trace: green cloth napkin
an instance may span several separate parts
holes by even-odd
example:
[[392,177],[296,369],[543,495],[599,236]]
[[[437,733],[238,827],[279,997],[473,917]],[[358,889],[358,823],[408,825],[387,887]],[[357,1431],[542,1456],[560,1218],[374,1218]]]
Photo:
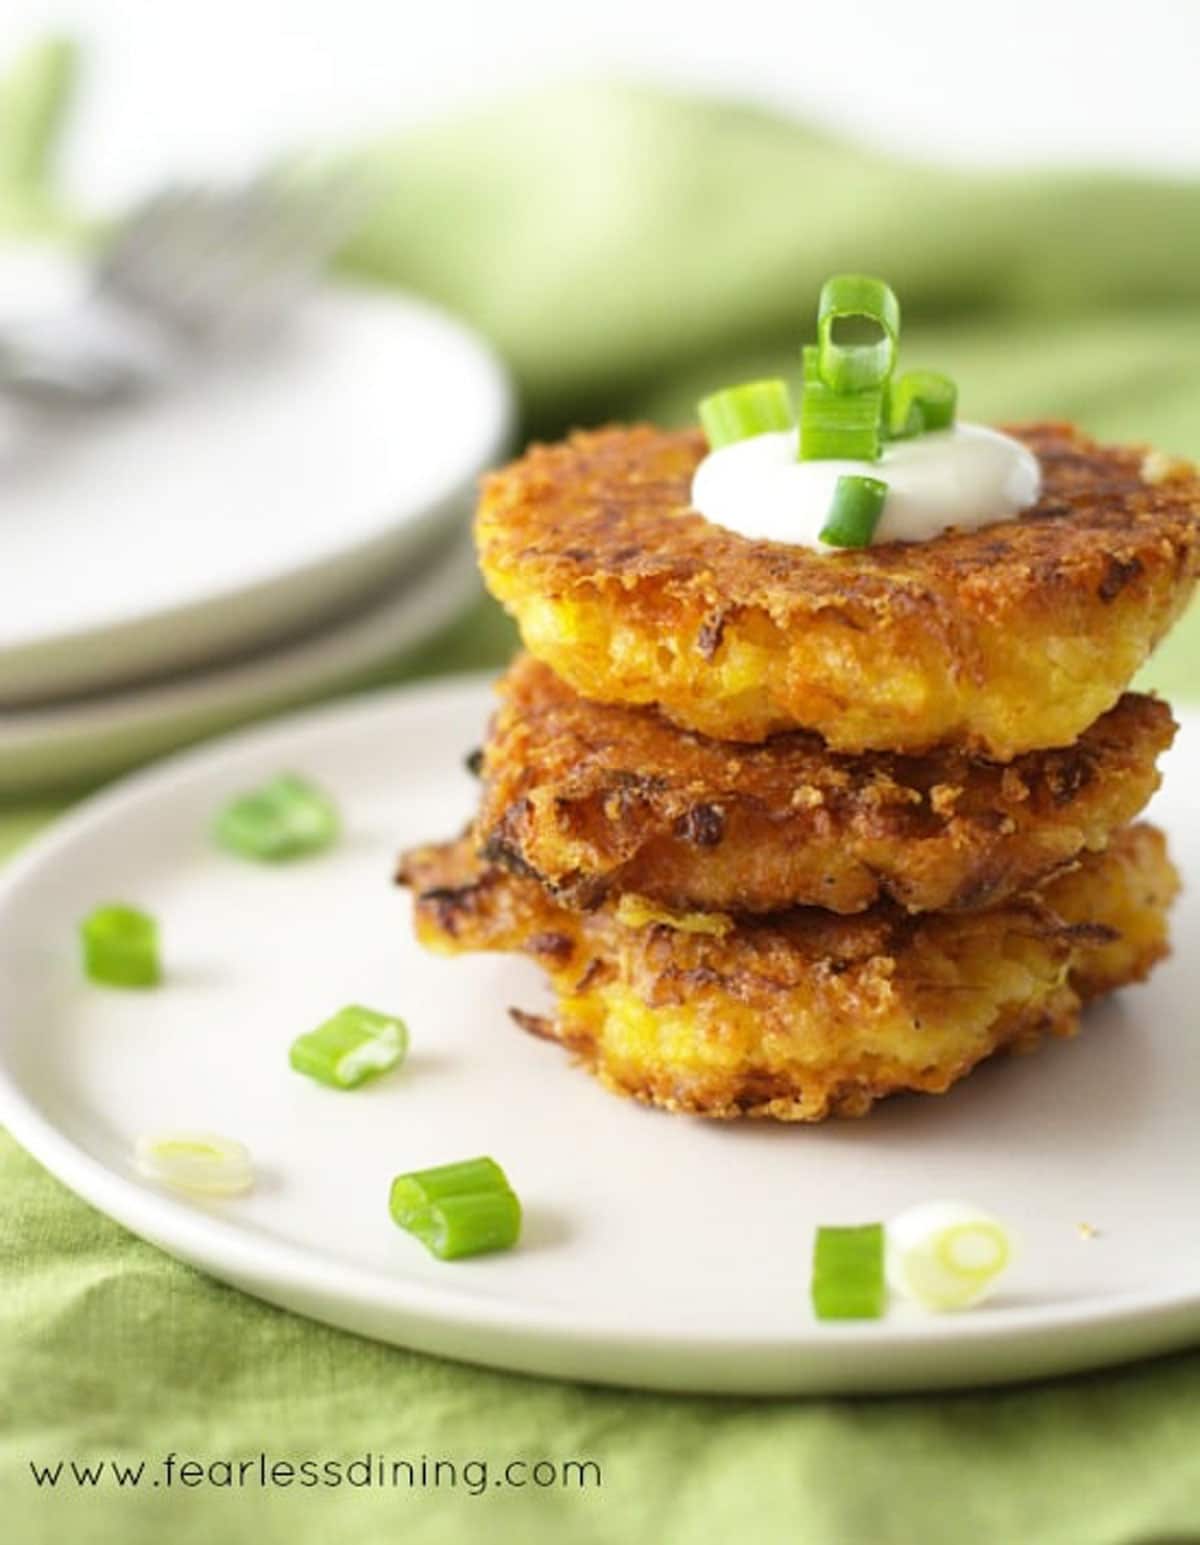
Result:
[[[759,1545],[1156,1545],[1200,1538],[1200,1354],[1020,1390],[877,1400],[758,1401],[672,1397],[581,1388],[462,1367],[362,1341],[273,1310],[181,1266],[81,1204],[0,1135],[0,1537],[21,1545],[68,1541],[161,1545],[510,1541],[533,1545],[688,1545],[741,1538]],[[906,308],[905,361],[953,370],[971,416],[1073,415],[1095,431],[1200,454],[1200,187],[1102,176],[973,176],[891,161],[749,108],[640,90],[575,85],[405,136],[362,157],[385,197],[345,258],[349,272],[418,289],[464,314],[494,339],[515,368],[531,433],[620,414],[685,419],[698,392],[764,367],[791,369],[822,277],[833,268],[874,268],[894,280]],[[362,1489],[190,1490],[151,1484],[166,1453],[200,1460],[401,1458],[486,1461],[592,1459],[602,1467],[598,1489]],[[0,158],[0,208],[57,209],[40,178],[52,94],[6,107],[0,90],[0,136],[16,121],[26,139]],[[494,610],[480,607],[451,634],[396,669],[396,676],[498,661],[512,641]],[[29,1462],[148,1461],[142,1488],[34,1485]],[[1195,690],[1199,639],[1194,619],[1163,650],[1147,677],[1170,691]],[[55,812],[48,800],[0,811],[0,848],[16,846]]]

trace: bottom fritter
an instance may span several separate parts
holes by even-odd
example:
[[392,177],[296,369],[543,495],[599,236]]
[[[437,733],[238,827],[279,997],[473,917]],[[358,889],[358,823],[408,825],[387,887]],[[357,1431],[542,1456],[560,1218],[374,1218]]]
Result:
[[865,1114],[876,1100],[903,1089],[939,1094],[1000,1048],[1027,1049],[1045,1035],[1068,1036],[1077,1030],[1082,1002],[1143,977],[1168,950],[1166,913],[1179,885],[1161,832],[1143,823],[1118,832],[1107,850],[1087,857],[1035,893],[977,913],[908,915],[886,904],[847,918],[809,907],[761,918],[733,919],[712,913],[669,915],[626,895],[618,905],[583,915],[559,908],[535,882],[481,864],[466,841],[421,849],[404,858],[399,879],[416,890],[415,927],[423,944],[447,953],[481,950],[521,951],[546,969],[558,1000],[554,1021],[517,1013],[518,1022],[570,1048],[613,1090],[670,1110],[723,1118],[754,1116],[797,1122]]

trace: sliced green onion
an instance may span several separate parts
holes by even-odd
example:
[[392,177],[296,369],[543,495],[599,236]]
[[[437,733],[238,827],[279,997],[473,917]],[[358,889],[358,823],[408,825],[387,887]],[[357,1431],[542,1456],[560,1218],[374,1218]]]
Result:
[[912,1207],[887,1225],[887,1276],[892,1289],[932,1311],[949,1311],[967,1308],[987,1297],[1016,1252],[1012,1236],[999,1221],[969,1204],[951,1201],[935,1201]]
[[396,1224],[419,1239],[438,1259],[451,1259],[509,1248],[518,1240],[521,1224],[521,1207],[502,1170],[491,1158],[481,1157],[397,1176],[392,1184],[388,1208]]
[[783,379],[772,379],[753,382],[717,392],[706,397],[698,404],[698,416],[712,450],[768,432],[787,430],[795,423],[789,391]]
[[817,1318],[824,1319],[877,1318],[883,1314],[885,1299],[883,1224],[876,1224],[849,1227],[819,1227],[816,1233],[813,1258],[812,1301]]
[[405,1211],[420,1210],[450,1196],[469,1192],[511,1189],[502,1168],[490,1157],[484,1156],[403,1174],[394,1180],[391,1193],[391,1209],[397,1222],[404,1223],[397,1210]]
[[[818,307],[819,375],[825,385],[838,393],[855,392],[882,386],[894,368],[900,324],[900,307],[894,292],[881,280],[861,275],[839,275],[828,279],[821,289]],[[837,324],[853,319],[867,322],[871,331],[877,335],[870,343],[840,343],[835,336]]]
[[253,1184],[253,1168],[249,1152],[240,1142],[207,1132],[173,1132],[138,1137],[135,1147],[135,1163],[140,1172],[154,1181],[195,1195],[228,1196],[247,1192]]
[[237,855],[270,862],[285,860],[316,853],[328,847],[338,837],[339,821],[336,808],[329,796],[306,780],[293,774],[282,774],[256,790],[235,798],[219,812],[214,829],[216,841]]
[[343,1009],[315,1029],[298,1037],[290,1047],[289,1060],[293,1069],[329,1086],[345,1089],[356,1087],[399,1064],[409,1049],[407,1028],[402,1020],[384,1015],[360,1005],[351,1005]]
[[822,381],[818,372],[816,347],[809,346],[804,349],[804,382],[801,402],[799,447],[801,459],[840,459],[873,461],[878,459],[881,449],[882,392],[879,388],[849,393],[836,392]]
[[889,433],[892,438],[908,438],[932,431],[951,427],[956,419],[957,385],[946,375],[931,371],[916,371],[907,373],[889,384],[886,418]]
[[437,1259],[448,1260],[507,1249],[515,1244],[519,1236],[521,1217],[520,1203],[512,1192],[496,1190],[472,1193],[448,1197],[422,1212],[412,1215],[403,1227],[422,1242]]
[[84,969],[88,979],[101,984],[124,987],[145,987],[157,985],[162,979],[158,925],[151,916],[131,906],[115,903],[97,907],[80,924]]
[[819,534],[820,540],[828,545],[843,548],[865,548],[869,545],[882,513],[888,490],[887,482],[867,476],[843,475],[838,478],[828,517]]

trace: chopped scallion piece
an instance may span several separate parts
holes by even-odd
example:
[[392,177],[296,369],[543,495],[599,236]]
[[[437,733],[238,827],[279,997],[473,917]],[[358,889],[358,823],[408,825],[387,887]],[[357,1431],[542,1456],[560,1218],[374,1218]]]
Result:
[[158,925],[150,915],[128,905],[115,903],[97,907],[81,922],[80,929],[85,973],[91,981],[107,985],[125,987],[147,987],[157,985],[162,979]]
[[518,1240],[521,1218],[520,1205],[514,1193],[506,1190],[470,1192],[446,1197],[431,1207],[410,1215],[403,1227],[426,1246],[430,1253],[439,1259],[447,1260],[508,1249]]
[[987,1297],[1014,1254],[1013,1238],[999,1221],[969,1204],[950,1201],[935,1201],[912,1207],[887,1225],[887,1276],[892,1289],[932,1311],[949,1311],[967,1308]]
[[[855,392],[882,386],[894,369],[900,325],[900,306],[894,293],[885,282],[863,275],[837,275],[826,281],[821,290],[818,307],[819,376],[826,386],[838,393]],[[840,342],[837,334],[847,322],[872,333],[871,341]]]
[[408,1052],[408,1033],[404,1022],[358,1005],[350,1005],[315,1029],[298,1037],[290,1048],[289,1058],[292,1068],[324,1084],[343,1089],[354,1088],[399,1064]]
[[393,1182],[391,1201],[393,1215],[401,1222],[396,1210],[420,1209],[451,1195],[484,1190],[510,1189],[506,1176],[500,1166],[490,1157],[484,1156],[412,1172],[398,1177]]
[[817,1318],[824,1319],[879,1318],[882,1314],[885,1301],[883,1224],[876,1224],[851,1227],[819,1227],[816,1233],[813,1258],[812,1300]]
[[804,380],[800,414],[799,452],[802,459],[878,460],[881,448],[882,392],[880,388],[844,393],[833,390],[821,380],[817,366],[817,350],[813,345],[804,349]]
[[241,856],[269,862],[285,860],[316,853],[328,847],[338,837],[339,823],[336,807],[327,795],[306,780],[291,774],[282,774],[256,790],[235,798],[220,811],[214,828],[218,843]]
[[928,432],[951,427],[955,421],[957,390],[954,382],[944,374],[930,371],[916,371],[907,373],[890,383],[886,418],[889,435],[893,438],[908,438]]
[[225,1196],[240,1194],[250,1189],[253,1182],[253,1170],[249,1152],[241,1143],[215,1134],[200,1132],[179,1132],[142,1136],[135,1144],[135,1160],[138,1170],[150,1179],[196,1195]]
[[779,379],[757,381],[720,391],[704,398],[698,405],[698,415],[712,450],[768,432],[787,430],[793,426],[794,418],[790,396],[785,382]]
[[887,482],[867,476],[845,475],[838,478],[829,514],[819,534],[820,540],[828,545],[843,548],[865,548],[869,545],[882,513],[888,490]]
[[450,1259],[509,1248],[519,1239],[522,1209],[501,1168],[491,1158],[483,1157],[400,1175],[392,1183],[389,1202],[390,1214],[398,1226],[415,1236],[439,1259]]

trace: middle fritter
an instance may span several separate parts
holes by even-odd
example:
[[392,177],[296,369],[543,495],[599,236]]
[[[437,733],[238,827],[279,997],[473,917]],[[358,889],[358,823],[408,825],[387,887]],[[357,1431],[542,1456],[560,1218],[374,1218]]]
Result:
[[1170,744],[1176,727],[1165,703],[1128,693],[1069,748],[1024,754],[1005,766],[950,748],[919,756],[833,754],[813,735],[791,732],[756,746],[720,742],[675,727],[654,710],[595,704],[580,697],[536,660],[522,656],[500,682],[500,703],[483,757],[484,794],[475,830],[476,847],[491,861],[535,877],[568,906],[592,907],[609,896],[632,892],[667,908],[759,914],[809,904],[848,915],[886,898],[912,911],[975,910],[1022,892],[1087,851],[1103,849],[1110,835],[1136,817],[1159,784],[1155,760]]

